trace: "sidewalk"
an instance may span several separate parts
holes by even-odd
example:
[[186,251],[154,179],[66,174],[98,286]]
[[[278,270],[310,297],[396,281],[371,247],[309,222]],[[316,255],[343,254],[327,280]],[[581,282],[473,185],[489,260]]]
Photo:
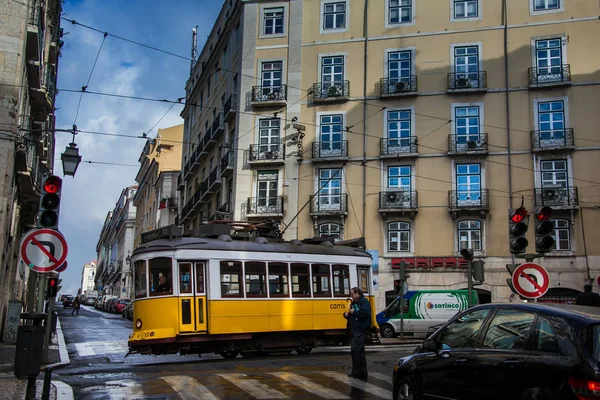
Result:
[[[16,345],[4,344],[0,344],[0,400],[25,399],[27,386],[27,379],[17,379],[14,374],[14,365]],[[42,398],[45,371],[47,367],[54,369],[71,364],[70,362],[59,320],[57,319],[56,335],[52,338],[48,351],[48,363],[42,363],[41,371],[37,378],[36,396],[36,400]],[[50,388],[50,400],[70,400],[74,399],[71,387],[59,381],[55,380],[55,376],[53,373]]]

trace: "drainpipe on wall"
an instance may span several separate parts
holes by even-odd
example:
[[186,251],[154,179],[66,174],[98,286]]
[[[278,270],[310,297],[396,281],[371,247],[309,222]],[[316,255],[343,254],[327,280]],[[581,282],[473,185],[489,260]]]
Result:
[[[505,96],[506,118],[506,132],[508,152],[507,151],[508,161],[508,177],[509,199],[509,209],[512,208],[513,195],[512,182],[512,166],[510,128],[510,109],[509,94],[508,51],[508,7],[507,0],[503,0],[503,6],[504,38],[504,55],[505,77]],[[515,259],[514,254],[511,254],[511,263],[515,263]]]
[[367,138],[366,134],[367,126],[367,70],[368,48],[368,0],[364,0],[363,27],[363,35],[365,39],[364,46],[364,59],[363,68],[364,72],[363,85],[363,92],[364,96],[363,105],[363,159],[362,163],[363,169],[363,190],[362,213],[362,228],[363,236],[365,235],[364,231],[366,228],[366,188],[367,176],[366,178],[367,168],[366,162],[367,156]]

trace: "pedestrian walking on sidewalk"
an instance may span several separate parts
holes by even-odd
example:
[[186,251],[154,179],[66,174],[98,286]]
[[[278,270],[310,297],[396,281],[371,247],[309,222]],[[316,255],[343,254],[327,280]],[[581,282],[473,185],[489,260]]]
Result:
[[72,316],[76,311],[78,317],[80,306],[80,301],[78,296],[76,296],[74,301],[73,306],[74,307],[72,311]]
[[350,292],[352,298],[352,302],[348,311],[344,312],[344,317],[350,321],[352,337],[351,347],[352,365],[352,371],[348,376],[361,379],[366,379],[368,375],[365,347],[365,343],[367,335],[371,326],[371,307],[369,301],[365,298],[361,289],[357,287],[353,287]]

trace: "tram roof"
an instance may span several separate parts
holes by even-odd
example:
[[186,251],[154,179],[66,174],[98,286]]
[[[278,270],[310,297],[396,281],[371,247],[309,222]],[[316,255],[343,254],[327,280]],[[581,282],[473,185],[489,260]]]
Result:
[[224,238],[190,237],[179,237],[174,239],[159,239],[147,242],[140,245],[134,250],[133,255],[139,255],[145,253],[157,251],[180,250],[201,250],[263,252],[282,253],[313,254],[347,256],[370,257],[369,253],[363,250],[348,246],[332,244],[331,242],[322,242],[327,244],[308,244],[297,241],[293,243],[287,242],[270,242],[261,237],[257,238],[263,240],[228,240],[229,237]]

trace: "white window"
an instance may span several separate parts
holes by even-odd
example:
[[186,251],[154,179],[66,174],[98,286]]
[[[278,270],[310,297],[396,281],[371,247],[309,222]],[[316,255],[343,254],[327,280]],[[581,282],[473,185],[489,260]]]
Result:
[[412,6],[412,0],[389,0],[388,11],[388,18],[389,24],[395,24],[408,23],[412,22],[412,13],[413,15]]
[[410,252],[410,224],[405,222],[392,222],[388,224],[388,252]]
[[554,219],[549,221],[552,222],[554,226],[554,230],[553,237],[555,240],[555,245],[553,250],[558,251],[571,251],[570,238],[570,234],[569,221],[561,219]]
[[261,66],[261,100],[276,100],[280,96],[282,81],[282,61],[277,61],[275,62],[263,62]]
[[342,171],[339,169],[319,169],[319,179],[318,184],[320,189],[318,196],[318,206],[320,210],[341,210],[342,204],[342,191],[341,187],[342,175]]
[[[467,151],[469,148],[479,148],[480,132],[481,134],[480,107],[478,106],[469,106],[465,107],[454,107],[455,143],[456,151]],[[475,142],[475,147],[471,142]]]
[[556,101],[538,102],[538,123],[540,147],[544,147],[565,145],[565,122],[564,101],[560,100]]
[[554,82],[560,82],[566,80],[567,77],[563,75],[563,57],[562,38],[552,38],[554,39],[535,40],[535,56],[536,78],[537,83]]
[[388,182],[387,184],[389,189],[399,189],[406,193],[411,191],[411,166],[392,166],[388,168]]
[[398,92],[403,92],[417,90],[411,86],[412,66],[412,50],[407,50],[405,51],[391,51],[387,53],[387,65],[388,91],[390,94]]
[[324,223],[319,225],[319,237],[333,237],[337,239],[341,238],[340,237],[340,224],[334,223]]
[[453,87],[457,89],[472,88],[478,88],[480,85],[479,79],[480,65],[480,56],[479,45],[473,46],[461,46],[453,47],[454,51],[453,59],[454,63],[454,83]]
[[259,139],[259,153],[258,155],[259,159],[264,159],[269,157],[268,153],[275,155],[279,153],[280,133],[280,119],[264,119],[260,120]]
[[264,9],[264,35],[276,35],[284,33],[284,7],[279,7],[277,8],[270,8]]
[[320,117],[320,132],[319,155],[321,157],[329,157],[342,156],[344,152],[342,137],[343,133],[343,115],[339,114],[334,115],[324,115]]
[[387,112],[387,129],[388,149],[387,147],[388,154],[393,153],[410,153],[412,128],[411,123],[411,110],[395,110]]
[[453,0],[453,9],[454,19],[478,18],[479,14],[479,0]]
[[323,9],[323,30],[338,30],[346,28],[346,2],[336,2],[334,3],[325,3]]
[[278,212],[278,200],[277,196],[278,190],[278,171],[259,171],[257,178],[257,194],[256,209],[257,213],[273,213]]
[[457,189],[456,200],[458,206],[477,206],[481,205],[482,196],[481,195],[482,188],[481,187],[481,169],[480,164],[456,164],[456,191]]
[[559,10],[561,7],[561,0],[532,0],[533,2],[534,11]]
[[459,246],[458,250],[465,249],[471,249],[475,251],[482,251],[482,245],[481,240],[482,236],[481,223],[482,222],[473,220],[468,220],[464,221],[459,221],[457,227],[458,225],[458,241]]

